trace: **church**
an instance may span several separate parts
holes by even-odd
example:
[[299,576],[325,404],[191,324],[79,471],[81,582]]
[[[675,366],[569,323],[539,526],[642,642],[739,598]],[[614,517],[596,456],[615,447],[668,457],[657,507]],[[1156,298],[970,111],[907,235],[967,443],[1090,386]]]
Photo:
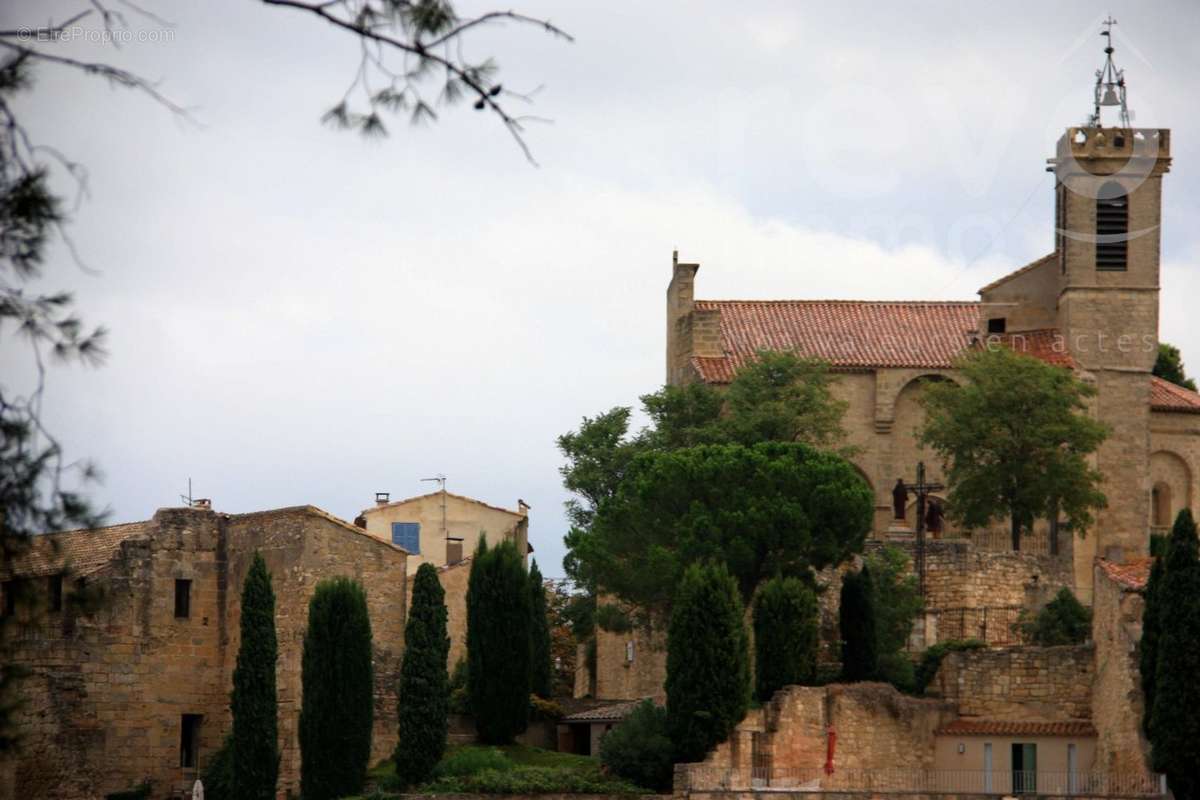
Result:
[[[787,351],[828,362],[836,378],[834,393],[849,405],[842,424],[857,455],[851,459],[876,494],[875,536],[883,538],[892,522],[892,490],[898,477],[911,482],[918,462],[925,461],[933,482],[941,479],[942,467],[936,454],[920,446],[914,433],[923,416],[918,401],[924,382],[956,379],[955,360],[973,347],[1002,345],[1068,369],[1098,390],[1090,411],[1112,430],[1096,456],[1109,506],[1099,512],[1093,529],[1070,542],[1078,596],[1090,603],[1093,560],[1098,556],[1118,561],[1148,553],[1150,532],[1168,527],[1181,508],[1197,508],[1192,478],[1200,467],[1200,395],[1151,375],[1157,352],[1160,285],[1161,185],[1170,165],[1170,134],[1168,130],[1094,127],[1068,127],[1048,164],[1056,176],[1054,250],[981,288],[978,300],[951,301],[757,300],[706,300],[695,298],[698,264],[674,261],[667,293],[666,378],[671,385],[699,381],[715,385],[727,384],[740,366],[763,350]],[[975,538],[1004,542],[1003,531],[980,531]]]

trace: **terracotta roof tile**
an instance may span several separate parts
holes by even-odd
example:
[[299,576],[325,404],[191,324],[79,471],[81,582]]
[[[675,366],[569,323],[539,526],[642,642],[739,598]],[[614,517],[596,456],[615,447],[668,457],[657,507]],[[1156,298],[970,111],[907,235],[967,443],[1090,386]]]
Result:
[[1153,557],[1147,556],[1142,556],[1119,563],[1100,558],[1097,562],[1100,568],[1111,580],[1128,589],[1139,591],[1145,587],[1154,561]]
[[1154,376],[1151,383],[1151,409],[1158,411],[1164,411],[1190,413],[1200,413],[1200,394],[1182,387],[1158,377]]
[[[624,720],[639,705],[644,702],[646,698],[593,708],[571,714],[562,718],[561,722],[614,722]],[[662,705],[661,701],[655,700],[656,704]]]
[[959,719],[945,725],[936,731],[937,735],[958,736],[981,735],[1006,736],[1045,736],[1094,737],[1098,734],[1091,721],[1060,721],[1056,722],[987,720],[977,719]]
[[1042,329],[1023,332],[1000,334],[984,334],[978,346],[984,347],[994,343],[1008,347],[1016,352],[1028,355],[1053,365],[1073,369],[1076,364],[1068,349],[1065,337],[1056,329]]
[[726,383],[739,366],[762,350],[788,350],[804,356],[821,358],[842,369],[888,367],[947,368],[969,343],[971,332],[978,328],[978,304],[973,302],[940,302],[852,301],[831,300],[825,301],[696,301],[696,311],[719,311],[724,358],[698,358],[693,361],[705,381]]
[[55,574],[67,570],[76,578],[97,572],[105,567],[117,553],[122,542],[135,538],[146,539],[153,523],[144,521],[123,524],[90,530],[80,530],[33,536],[27,550],[16,557],[3,571],[4,576],[19,575],[27,577],[35,577]]

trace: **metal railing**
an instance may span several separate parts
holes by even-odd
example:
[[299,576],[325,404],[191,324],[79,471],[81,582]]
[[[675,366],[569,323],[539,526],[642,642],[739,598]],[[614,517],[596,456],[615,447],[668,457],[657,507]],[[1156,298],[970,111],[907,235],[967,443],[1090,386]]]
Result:
[[854,792],[875,793],[1020,795],[1033,794],[1040,796],[1078,796],[1082,798],[1150,798],[1164,796],[1165,788],[1162,776],[1151,774],[1119,774],[1058,771],[878,769],[837,768],[829,775],[821,768],[786,768],[763,766],[743,770],[695,765],[688,770],[688,790],[692,792],[750,791],[763,792]]

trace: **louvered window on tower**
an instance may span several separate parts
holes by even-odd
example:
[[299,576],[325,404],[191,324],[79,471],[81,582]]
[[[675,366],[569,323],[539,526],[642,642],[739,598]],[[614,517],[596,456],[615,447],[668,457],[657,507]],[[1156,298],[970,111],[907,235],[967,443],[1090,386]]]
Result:
[[1128,219],[1128,199],[1121,187],[1114,183],[1108,183],[1102,189],[1096,203],[1096,269],[1100,271],[1123,271],[1127,269]]
[[412,522],[392,522],[392,543],[404,549],[411,554],[420,555],[420,523]]

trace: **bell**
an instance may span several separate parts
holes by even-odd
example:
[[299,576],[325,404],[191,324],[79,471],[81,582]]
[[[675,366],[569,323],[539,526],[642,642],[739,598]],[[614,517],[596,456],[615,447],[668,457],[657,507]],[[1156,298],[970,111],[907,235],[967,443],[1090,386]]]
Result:
[[1111,84],[1108,84],[1106,88],[1104,95],[1100,103],[1103,106],[1119,106],[1121,103]]

